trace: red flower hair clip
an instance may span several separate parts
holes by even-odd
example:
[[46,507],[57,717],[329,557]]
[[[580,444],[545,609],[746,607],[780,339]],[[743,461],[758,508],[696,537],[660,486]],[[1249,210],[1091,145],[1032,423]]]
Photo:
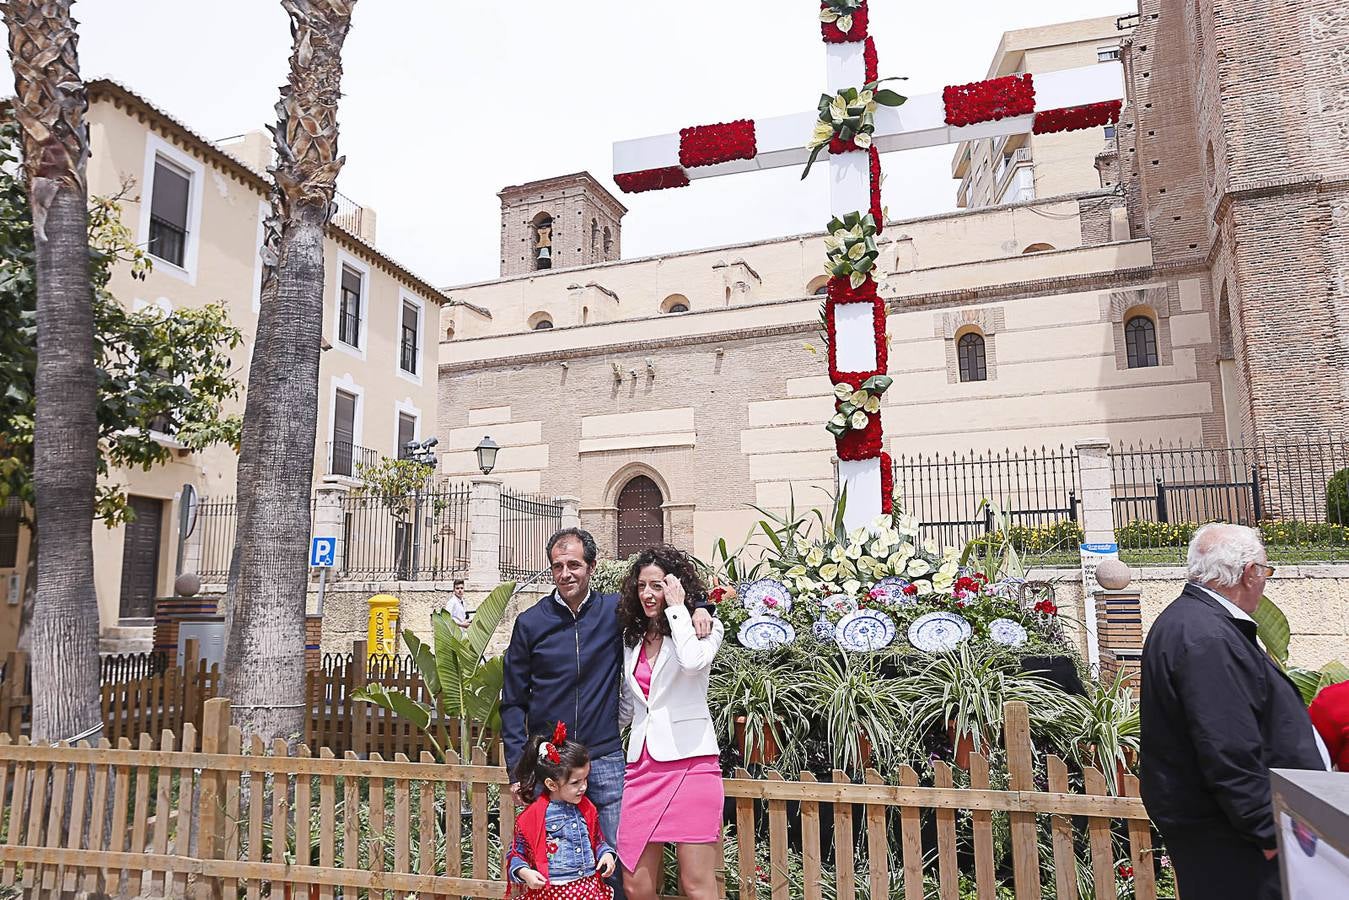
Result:
[[556,745],[565,743],[567,739],[567,728],[565,722],[559,720],[556,725],[550,742]]

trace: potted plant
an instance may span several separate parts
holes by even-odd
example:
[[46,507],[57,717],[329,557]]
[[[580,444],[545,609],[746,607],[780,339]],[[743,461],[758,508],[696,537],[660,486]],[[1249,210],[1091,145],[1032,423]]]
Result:
[[902,735],[906,731],[907,707],[898,682],[885,676],[874,658],[855,654],[841,653],[823,659],[817,667],[806,675],[807,690],[824,723],[833,765],[844,770],[858,771],[873,765],[888,768],[895,759]]
[[936,655],[926,666],[900,680],[899,693],[907,702],[911,725],[921,733],[934,730],[947,733],[957,766],[968,768],[970,752],[986,752],[1002,733],[1004,702],[1022,700],[1029,706],[1032,732],[1047,739],[1055,746],[1069,746],[1073,732],[1072,697],[1038,676],[1019,674],[1005,666],[1006,660],[995,654],[976,654],[963,642],[956,650]]
[[802,758],[801,747],[805,734],[805,719],[801,713],[806,704],[799,675],[789,666],[787,654],[759,653],[732,653],[728,654],[728,665],[714,673],[709,689],[709,704],[714,709],[720,734],[736,748],[746,765],[775,765],[788,770],[800,765]]

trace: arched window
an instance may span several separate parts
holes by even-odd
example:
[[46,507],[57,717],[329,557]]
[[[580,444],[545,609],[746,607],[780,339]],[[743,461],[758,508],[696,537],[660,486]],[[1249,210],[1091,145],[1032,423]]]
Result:
[[957,351],[960,382],[987,381],[986,353],[984,336],[976,332],[967,332],[957,340]]
[[666,314],[673,313],[680,313],[689,311],[690,305],[687,297],[681,294],[672,294],[664,299],[660,306],[661,312]]
[[543,312],[537,312],[529,318],[528,325],[531,330],[545,330],[553,328],[554,324],[550,315]]
[[455,336],[455,329],[453,325],[449,325],[446,329],[446,340],[453,340]]
[[553,243],[552,239],[553,221],[551,215],[545,212],[535,216],[531,223],[532,251],[536,271],[551,268],[553,255],[552,248]]
[[826,296],[828,291],[829,276],[819,276],[807,284],[807,295],[820,296]]
[[617,550],[619,559],[625,559],[648,548],[664,543],[663,514],[662,505],[664,499],[659,488],[652,479],[644,475],[636,475],[621,489],[617,501]]
[[603,258],[606,260],[610,259],[612,251],[612,235],[608,226],[603,227]]
[[1154,367],[1158,365],[1156,326],[1152,319],[1145,315],[1136,315],[1125,322],[1124,330],[1128,368]]
[[1022,252],[1024,254],[1051,251],[1055,249],[1053,245],[1042,242],[1029,244]]

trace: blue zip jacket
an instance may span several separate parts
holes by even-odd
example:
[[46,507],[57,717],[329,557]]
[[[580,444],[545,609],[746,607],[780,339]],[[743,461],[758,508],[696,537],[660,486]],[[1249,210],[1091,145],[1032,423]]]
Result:
[[[618,715],[622,644],[618,613],[620,595],[590,593],[575,616],[553,591],[517,617],[505,656],[501,711],[503,738],[508,772],[514,772],[530,735],[551,734],[557,721],[566,722],[569,738],[587,746],[593,759],[622,751]],[[690,600],[690,606],[714,612],[705,601]]]

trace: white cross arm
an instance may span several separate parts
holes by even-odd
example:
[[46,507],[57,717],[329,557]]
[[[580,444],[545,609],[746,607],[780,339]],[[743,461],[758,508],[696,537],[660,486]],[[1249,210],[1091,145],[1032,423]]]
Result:
[[[900,107],[879,107],[875,116],[874,145],[882,152],[930,147],[1032,131],[1034,114],[955,127],[945,123],[945,103],[941,92],[911,97]],[[683,169],[689,180],[796,165],[804,166],[810,154],[805,145],[817,120],[817,112],[811,112],[754,120],[756,153],[755,157]],[[1033,75],[1036,113],[1122,99],[1124,95],[1122,66],[1114,60],[1088,66]],[[614,175],[680,167],[680,135],[676,133],[616,142],[613,147]]]

